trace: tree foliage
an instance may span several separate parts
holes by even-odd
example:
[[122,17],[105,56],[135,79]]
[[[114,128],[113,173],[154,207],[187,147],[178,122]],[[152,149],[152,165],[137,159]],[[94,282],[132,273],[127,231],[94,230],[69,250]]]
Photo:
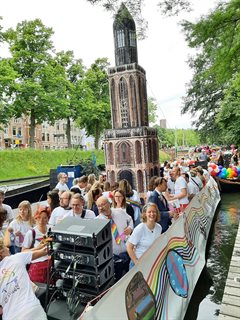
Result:
[[81,128],[84,128],[89,136],[92,135],[95,139],[95,148],[98,149],[99,147],[99,140],[101,135],[104,130],[110,127],[110,121],[111,117],[109,95],[109,90],[107,70],[109,63],[106,58],[99,58],[94,62],[86,72],[83,80],[80,85],[79,91],[82,93],[83,101],[84,102],[81,107],[81,111],[77,120],[77,122]]
[[157,117],[156,113],[158,108],[157,104],[156,99],[152,97],[148,97],[148,115],[149,123],[150,123],[154,124],[156,121],[156,115]]
[[[224,137],[225,142],[232,142],[228,139],[234,139],[237,130],[232,131],[231,135],[226,135],[226,130],[232,130],[232,125],[230,119],[226,116],[229,106],[233,110],[236,105],[236,99],[232,97],[233,92],[236,97],[239,88],[238,84],[240,59],[239,53],[240,47],[240,18],[239,1],[233,0],[228,3],[221,3],[208,15],[202,18],[196,23],[184,22],[183,26],[189,46],[197,49],[197,54],[188,62],[194,73],[192,81],[187,86],[187,95],[185,98],[185,104],[182,110],[183,113],[189,112],[197,115],[195,125],[201,134],[217,143],[221,143]],[[238,113],[235,113],[235,120],[239,124]]]
[[195,130],[189,129],[169,129],[161,128],[160,126],[156,125],[153,127],[156,128],[158,133],[158,137],[161,149],[162,148],[166,147],[181,146],[188,146],[186,147],[194,146],[198,145],[200,143],[200,139],[198,134]]
[[51,55],[53,48],[51,37],[53,33],[52,29],[45,27],[39,19],[32,21],[25,21],[18,23],[15,30],[11,28],[4,33],[4,39],[8,42],[10,51],[13,57],[8,60],[16,75],[14,93],[14,98],[8,100],[8,106],[12,111],[12,116],[17,118],[23,115],[28,116],[30,120],[30,146],[34,148],[34,137],[36,124],[40,124],[45,120],[52,122],[61,115],[62,117],[66,116],[66,101],[64,97],[66,82],[59,66],[53,64],[53,59]]

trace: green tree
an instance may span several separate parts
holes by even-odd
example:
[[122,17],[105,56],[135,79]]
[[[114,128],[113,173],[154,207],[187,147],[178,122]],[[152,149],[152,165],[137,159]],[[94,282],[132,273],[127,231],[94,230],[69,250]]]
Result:
[[238,73],[232,81],[230,81],[228,86],[224,93],[224,98],[219,112],[216,120],[220,127],[223,133],[223,143],[230,144],[234,141],[235,145],[240,145],[240,74]]
[[224,126],[226,126],[228,121],[223,125],[225,117],[218,117],[219,112],[222,116],[225,112],[221,110],[229,99],[229,94],[232,90],[231,86],[235,87],[234,82],[238,75],[239,71],[239,58],[240,41],[239,24],[240,20],[239,1],[233,0],[228,3],[222,3],[217,6],[215,10],[208,15],[202,18],[196,23],[184,22],[183,25],[189,46],[197,49],[196,55],[190,60],[189,65],[193,69],[194,75],[192,81],[188,84],[187,95],[185,99],[185,104],[182,110],[183,113],[189,112],[198,115],[195,125],[202,135],[216,143],[221,143],[224,136]]
[[150,123],[154,124],[156,121],[156,117],[157,117],[156,113],[158,108],[157,104],[156,99],[152,97],[148,97],[148,115],[149,123]]
[[25,21],[18,23],[15,30],[11,28],[4,33],[4,38],[7,42],[12,56],[10,63],[12,67],[17,74],[16,83],[14,90],[14,99],[9,99],[8,102],[9,107],[12,107],[13,116],[18,118],[24,115],[29,117],[30,133],[30,147],[34,147],[34,138],[36,125],[41,123],[46,120],[52,122],[57,118],[66,116],[68,112],[65,96],[65,89],[66,85],[62,70],[59,65],[54,65],[52,56],[54,48],[51,39],[53,33],[52,29],[45,27],[39,19],[32,21]]
[[9,120],[12,116],[13,112],[11,103],[8,103],[14,99],[14,92],[17,85],[15,81],[16,77],[17,79],[17,74],[13,69],[10,64],[10,60],[8,59],[0,59],[0,120],[1,118],[0,125],[0,129],[4,129],[3,128],[9,121]]
[[71,122],[76,120],[79,116],[83,102],[82,93],[79,89],[81,88],[81,82],[84,76],[84,67],[81,59],[75,59],[72,51],[62,52],[57,53],[54,59],[55,63],[61,68],[64,81],[63,83],[65,88],[64,93],[65,100],[66,104],[66,109],[68,110],[67,114],[63,114],[64,118],[66,115],[67,122],[66,129],[66,133],[68,144],[68,148],[71,148],[72,145],[71,140]]
[[107,68],[109,64],[106,58],[99,58],[94,62],[86,72],[83,81],[79,85],[79,92],[81,92],[83,98],[83,102],[81,105],[81,111],[77,120],[77,122],[81,128],[84,128],[89,136],[92,135],[95,139],[95,148],[98,149],[99,145],[99,140],[102,133],[105,129],[110,128],[110,121],[111,117],[109,95],[109,88],[108,81]]

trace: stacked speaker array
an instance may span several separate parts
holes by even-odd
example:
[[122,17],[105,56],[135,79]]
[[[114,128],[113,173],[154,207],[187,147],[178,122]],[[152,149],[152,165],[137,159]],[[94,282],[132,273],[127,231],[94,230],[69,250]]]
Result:
[[55,244],[55,266],[58,274],[63,280],[63,294],[67,299],[70,293],[74,295],[81,304],[85,305],[101,293],[114,284],[114,269],[112,247],[112,240],[110,223],[106,220],[94,219],[95,220],[80,219],[73,217],[68,217],[52,228],[52,234]]

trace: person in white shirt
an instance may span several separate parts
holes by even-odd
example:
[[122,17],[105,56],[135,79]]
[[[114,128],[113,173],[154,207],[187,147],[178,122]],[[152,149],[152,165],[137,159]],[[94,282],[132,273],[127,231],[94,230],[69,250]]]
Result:
[[35,223],[34,219],[32,215],[32,210],[30,202],[26,200],[24,200],[19,204],[18,209],[18,213],[15,219],[10,223],[8,228],[8,232],[13,232],[15,237],[15,253],[20,252],[24,239],[24,237],[28,230],[32,229]]
[[64,217],[65,218],[69,216],[78,218],[83,219],[92,219],[96,218],[96,217],[95,213],[91,210],[87,209],[84,209],[84,202],[85,204],[84,198],[81,194],[75,193],[71,198],[70,205],[72,209],[68,211]]
[[[48,226],[47,226],[50,215],[50,208],[45,206],[39,206],[35,212],[34,217],[37,223],[33,230],[29,230],[26,234],[22,246],[22,252],[34,251],[39,248],[39,245],[48,239]],[[36,282],[43,283],[47,283],[50,276],[51,261],[48,254],[37,259],[32,263],[30,265],[28,271],[29,276],[32,282]]]
[[148,203],[143,207],[142,212],[141,219],[142,217],[142,223],[135,227],[127,243],[127,251],[131,260],[130,268],[138,263],[139,259],[147,249],[151,246],[155,239],[161,235],[162,231],[162,226],[157,223],[160,219],[160,214],[157,205],[154,203]]
[[185,180],[186,180],[187,184],[187,188],[189,203],[195,195],[199,192],[199,189],[195,183],[191,180],[190,179],[189,175],[191,174],[189,173],[183,173],[182,175]]
[[63,172],[60,172],[57,177],[58,181],[58,182],[54,189],[58,189],[60,191],[69,191],[69,188],[67,184],[68,178],[67,174]]
[[60,206],[55,208],[52,212],[49,221],[49,225],[55,225],[61,221],[71,208],[69,206],[71,198],[72,195],[70,191],[66,191],[62,193],[61,193],[59,197],[60,202]]
[[10,256],[9,249],[3,245],[3,241],[1,239],[0,242],[0,303],[3,312],[2,317],[3,320],[47,320],[47,317],[39,301],[34,293],[33,288],[26,269],[26,265],[31,263],[31,261],[47,254],[47,248],[43,245],[37,250],[30,252],[19,253]]
[[180,168],[176,166],[172,169],[172,172],[173,180],[175,180],[174,191],[174,195],[170,195],[170,200],[178,200],[180,204],[180,211],[183,211],[187,206],[189,202],[188,198],[188,194],[187,190],[188,190],[186,181],[181,175]]
[[7,212],[7,217],[5,221],[4,222],[4,230],[8,225],[13,219],[14,217],[13,211],[11,207],[11,206],[8,205],[3,203],[3,202],[5,198],[5,194],[1,189],[0,192],[0,208],[4,208]]
[[98,198],[96,203],[99,211],[99,216],[98,214],[97,219],[109,219],[111,223],[112,236],[113,252],[114,265],[115,273],[115,277],[117,281],[123,276],[124,272],[127,272],[129,268],[129,263],[130,259],[126,251],[126,242],[128,237],[131,233],[133,229],[133,222],[132,218],[128,215],[124,209],[120,208],[111,208],[110,203],[107,198],[102,196]]

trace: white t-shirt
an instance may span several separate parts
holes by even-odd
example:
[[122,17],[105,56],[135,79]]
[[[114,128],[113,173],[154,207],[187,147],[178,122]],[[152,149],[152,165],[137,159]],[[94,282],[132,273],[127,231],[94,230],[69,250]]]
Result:
[[15,236],[15,245],[18,247],[22,247],[22,242],[23,244],[24,238],[28,230],[31,230],[33,226],[30,225],[28,221],[18,221],[14,219],[9,225],[9,227],[13,228],[14,232],[15,233],[19,231],[20,231],[22,235],[20,236]]
[[[26,234],[24,238],[24,240],[22,246],[24,248],[30,248],[32,244],[33,238],[33,234],[32,230],[29,230]],[[37,247],[45,235],[46,237],[47,235],[47,231],[45,234],[41,233],[37,227],[32,228],[35,230],[35,240],[34,247]],[[36,262],[44,261],[48,259],[48,255],[46,255],[34,260],[33,262],[35,263]]]
[[188,189],[188,191],[187,189],[188,193],[189,197],[190,195],[194,195],[198,193],[199,191],[198,187],[195,185],[194,184],[194,183],[190,181],[187,185]]
[[58,183],[55,187],[55,189],[58,189],[60,191],[69,191],[69,188],[65,182],[64,184],[59,182]]
[[[186,189],[186,194],[188,189],[187,187],[187,183],[185,179],[181,176],[177,178],[175,182],[174,189],[174,195],[179,195],[181,193],[181,189]],[[188,193],[186,196],[180,199],[179,198],[179,203],[182,204],[188,204],[189,202],[188,197]]]
[[[96,217],[95,213],[92,210],[86,209],[85,208],[86,212],[84,218],[85,219],[95,219]],[[82,219],[84,219],[80,216],[82,215],[77,215],[73,213],[73,210],[69,210],[64,217],[65,218],[71,216],[69,217],[74,217]]]
[[[126,252],[126,237],[124,234],[124,229],[128,227],[130,227],[132,231],[133,229],[133,222],[132,218],[128,215],[124,209],[120,208],[112,208],[111,210],[112,218],[115,224],[116,224],[117,230],[119,235],[122,240],[119,245],[117,244],[114,237],[112,236],[113,249],[113,253],[117,255],[118,255],[123,252]],[[100,219],[108,219],[105,215],[101,214],[100,214],[95,218]]]
[[167,181],[167,187],[168,191],[170,194],[174,194],[174,186],[175,184],[173,180],[169,177]]
[[[141,211],[139,207],[134,205],[132,205],[132,206],[134,210],[134,221],[136,222],[140,220]],[[136,190],[131,190],[133,191],[133,195],[129,198],[131,200],[139,203],[140,205],[141,203],[139,195]]]
[[67,215],[70,210],[66,210],[62,207],[60,206],[58,207],[57,207],[52,211],[51,216],[49,220],[49,225],[55,225],[61,221],[62,221],[65,216],[66,215]]
[[144,252],[149,248],[156,238],[160,236],[162,231],[162,227],[157,223],[156,222],[153,230],[151,230],[147,227],[146,223],[141,223],[137,226],[136,226],[128,241],[129,242],[135,246],[135,254],[138,260]]
[[[0,263],[0,304],[3,308],[3,320],[33,320],[47,319],[47,318],[41,306],[39,301],[35,295],[26,269],[26,265],[30,263],[32,259],[32,252],[27,252],[25,253],[18,253],[14,255],[5,257]],[[36,314],[32,315],[32,310],[34,310]]]
[[203,184],[201,180],[198,176],[194,176],[196,177],[190,177],[190,179],[195,181],[199,187],[199,191],[200,190],[203,188]]
[[8,227],[9,221],[13,220],[14,216],[12,208],[8,205],[6,204],[2,204],[2,206],[7,212],[7,217],[6,221],[4,221],[3,225],[3,229],[6,229]]

